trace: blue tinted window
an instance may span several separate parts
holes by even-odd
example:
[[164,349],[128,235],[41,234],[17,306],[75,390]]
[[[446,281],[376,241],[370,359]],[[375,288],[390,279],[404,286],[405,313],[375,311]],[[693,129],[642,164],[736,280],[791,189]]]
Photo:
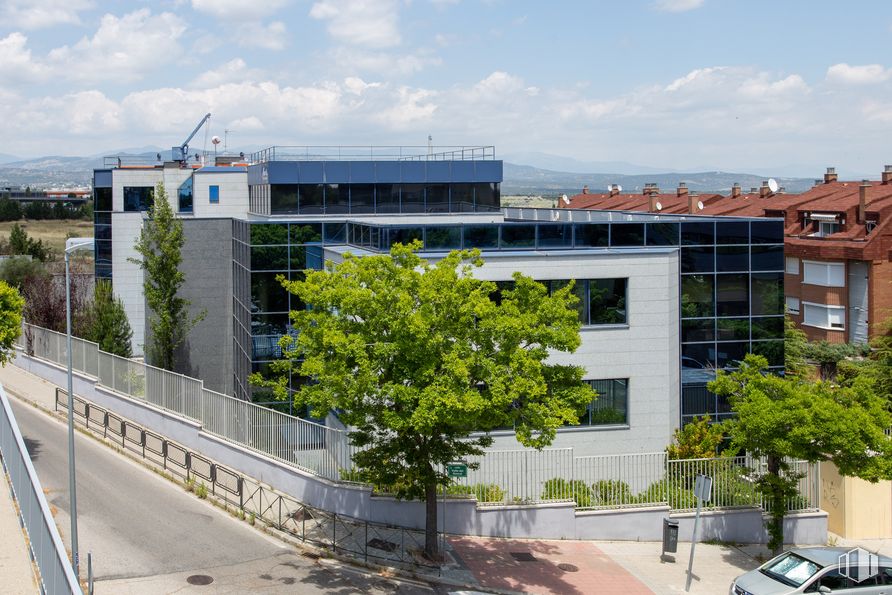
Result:
[[631,223],[627,224],[613,224],[611,227],[611,246],[640,246],[644,245],[644,224],[640,223]]
[[480,225],[478,226],[466,226],[464,230],[464,248],[494,248],[498,247],[499,228],[495,225]]
[[153,201],[153,187],[123,187],[124,211],[132,212],[137,211],[144,211],[149,209]]
[[209,185],[209,203],[219,203],[219,185]]

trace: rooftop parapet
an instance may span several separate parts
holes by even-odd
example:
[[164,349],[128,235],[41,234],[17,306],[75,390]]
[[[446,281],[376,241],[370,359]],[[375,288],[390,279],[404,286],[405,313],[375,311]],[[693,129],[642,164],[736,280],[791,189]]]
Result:
[[274,161],[450,161],[495,160],[495,146],[314,146],[273,146],[249,155],[248,163],[260,163]]

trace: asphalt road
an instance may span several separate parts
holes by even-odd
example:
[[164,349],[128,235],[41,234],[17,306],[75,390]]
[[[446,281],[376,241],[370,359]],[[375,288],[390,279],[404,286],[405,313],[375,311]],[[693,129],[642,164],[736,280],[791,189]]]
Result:
[[[90,438],[76,433],[78,528],[82,573],[85,577],[87,551],[92,552],[96,592],[132,593],[187,592],[195,591],[229,593],[252,591],[302,593],[432,593],[427,586],[403,583],[329,563],[316,562],[265,535]],[[62,422],[12,398],[12,407],[66,546],[70,546],[67,447],[67,428]],[[192,586],[185,579],[198,574],[212,577],[215,581],[209,586]]]

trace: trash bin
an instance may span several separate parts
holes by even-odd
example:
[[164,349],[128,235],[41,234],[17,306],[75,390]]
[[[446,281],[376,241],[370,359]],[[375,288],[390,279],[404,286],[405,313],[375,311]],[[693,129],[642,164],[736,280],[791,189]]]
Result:
[[663,529],[662,552],[677,553],[678,535],[679,526],[678,521],[672,520],[668,518],[664,518]]

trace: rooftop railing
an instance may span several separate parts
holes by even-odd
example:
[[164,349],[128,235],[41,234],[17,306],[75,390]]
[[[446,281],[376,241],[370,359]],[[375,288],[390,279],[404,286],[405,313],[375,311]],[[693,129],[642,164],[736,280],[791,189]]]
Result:
[[248,162],[261,163],[273,161],[455,161],[478,160],[495,160],[495,146],[360,146],[273,146],[251,154]]

